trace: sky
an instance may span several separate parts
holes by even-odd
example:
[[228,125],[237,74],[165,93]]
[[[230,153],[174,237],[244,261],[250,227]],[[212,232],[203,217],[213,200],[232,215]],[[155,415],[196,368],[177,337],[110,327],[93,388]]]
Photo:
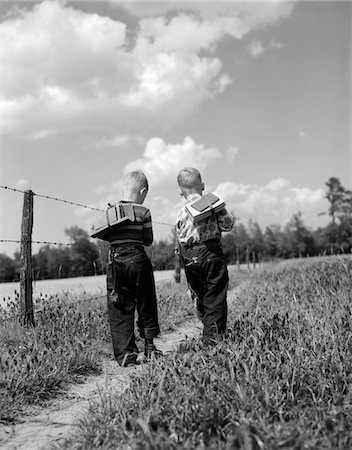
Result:
[[[176,178],[179,170],[188,165],[200,169],[207,192],[217,191],[225,200],[228,209],[246,226],[254,220],[263,228],[275,224],[284,227],[294,214],[300,212],[307,227],[313,229],[328,224],[328,216],[319,214],[328,210],[325,182],[336,176],[347,190],[352,188],[351,79],[352,3],[338,1],[180,2],[52,1],[2,1],[0,5],[1,34],[0,185],[102,209],[120,199],[120,181],[126,171],[139,168],[147,174],[150,188],[145,204],[152,212],[155,241],[169,238],[175,217],[184,200],[179,196]],[[34,196],[33,240],[68,243],[65,229],[76,225],[89,232],[97,213],[89,209]],[[20,240],[23,193],[0,188],[0,240]],[[0,252],[12,256],[20,244],[0,242]]]

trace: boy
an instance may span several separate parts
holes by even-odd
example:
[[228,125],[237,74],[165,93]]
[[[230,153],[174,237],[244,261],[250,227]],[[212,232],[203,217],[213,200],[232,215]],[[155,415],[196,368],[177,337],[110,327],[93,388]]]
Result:
[[[224,209],[195,223],[190,218],[184,206],[177,215],[176,231],[184,264],[185,274],[192,296],[196,301],[197,314],[203,323],[203,341],[205,345],[214,345],[216,341],[216,336],[224,334],[226,330],[227,318],[227,300],[228,274],[227,267],[221,247],[221,231],[231,231],[235,219]],[[186,204],[192,203],[197,200],[201,199],[204,186],[200,173],[195,168],[187,167],[179,172],[177,179],[179,187],[179,192],[186,200]]]
[[143,172],[137,170],[127,173],[122,180],[122,188],[121,199],[117,206],[127,209],[133,207],[134,221],[128,220],[115,227],[109,232],[108,239],[110,243],[107,278],[108,311],[114,354],[116,359],[121,366],[129,366],[137,364],[138,349],[135,342],[134,323],[135,306],[138,313],[138,326],[141,337],[145,339],[144,355],[148,360],[153,353],[161,353],[156,348],[152,339],[160,333],[158,321],[157,303],[154,278],[151,262],[145,251],[144,246],[150,246],[153,241],[153,234],[150,210],[142,205],[148,192],[148,181]]

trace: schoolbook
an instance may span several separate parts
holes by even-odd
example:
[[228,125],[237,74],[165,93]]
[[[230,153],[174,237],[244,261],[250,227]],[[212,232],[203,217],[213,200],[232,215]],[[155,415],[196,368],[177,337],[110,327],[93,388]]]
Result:
[[127,203],[125,204],[121,204],[110,206],[105,212],[98,216],[96,222],[92,227],[91,237],[100,239],[104,240],[108,240],[108,237],[111,231],[120,226],[127,221],[135,221],[135,216],[133,206],[132,204]]
[[191,203],[185,205],[186,210],[189,216],[192,218],[193,222],[198,222],[224,209],[226,205],[224,201],[219,194],[215,193],[209,193],[204,195],[199,199]]

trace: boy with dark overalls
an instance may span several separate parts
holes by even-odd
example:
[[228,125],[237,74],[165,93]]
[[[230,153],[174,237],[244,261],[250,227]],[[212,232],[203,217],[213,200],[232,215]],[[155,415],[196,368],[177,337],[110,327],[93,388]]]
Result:
[[228,270],[221,246],[221,231],[231,231],[235,218],[227,212],[225,208],[199,221],[194,222],[187,211],[186,206],[202,198],[204,187],[201,176],[198,170],[188,167],[180,171],[177,178],[179,187],[179,194],[186,198],[186,203],[177,216],[176,231],[187,281],[193,298],[196,302],[197,315],[201,319],[204,326],[203,331],[203,342],[207,345],[215,345],[216,337],[225,333],[227,322],[227,302]]
[[116,359],[121,366],[129,366],[137,364],[138,349],[136,345],[134,327],[135,308],[137,308],[138,316],[138,326],[141,337],[145,339],[144,354],[148,360],[152,354],[162,353],[156,349],[153,340],[159,333],[158,315],[154,276],[151,262],[145,251],[144,246],[150,246],[153,241],[152,221],[149,209],[142,206],[148,191],[148,182],[146,176],[140,171],[133,171],[126,174],[122,181],[122,192],[121,199],[117,206],[123,210],[133,209],[134,220],[127,220],[110,231],[107,239],[110,243],[107,278],[108,311],[114,354]]

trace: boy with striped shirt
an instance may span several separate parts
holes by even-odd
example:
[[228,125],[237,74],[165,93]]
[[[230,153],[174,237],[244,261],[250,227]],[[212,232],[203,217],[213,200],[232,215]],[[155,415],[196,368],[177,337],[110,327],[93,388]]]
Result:
[[152,353],[160,353],[155,346],[153,340],[160,332],[158,320],[157,302],[154,277],[151,262],[146,253],[144,246],[150,246],[153,241],[153,234],[150,210],[142,205],[148,192],[148,180],[142,171],[131,171],[125,175],[122,181],[122,188],[121,199],[117,206],[122,209],[133,208],[134,214],[134,221],[128,220],[111,229],[108,236],[110,244],[107,277],[108,311],[114,354],[116,359],[121,366],[128,366],[137,364],[138,349],[135,342],[134,324],[135,308],[138,313],[138,326],[141,337],[145,339],[144,355],[149,359]]

